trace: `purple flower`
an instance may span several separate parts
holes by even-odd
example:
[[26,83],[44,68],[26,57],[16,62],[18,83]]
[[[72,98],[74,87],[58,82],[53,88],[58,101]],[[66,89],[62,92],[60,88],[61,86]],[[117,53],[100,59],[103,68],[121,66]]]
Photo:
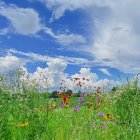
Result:
[[74,111],[76,111],[80,110],[80,107],[78,106],[74,106]]
[[104,114],[99,112],[98,115],[100,117],[104,117],[106,115]]
[[82,104],[84,102],[84,98],[79,98],[78,101],[78,103]]
[[58,105],[60,105],[60,107],[64,106],[64,103],[62,102]]

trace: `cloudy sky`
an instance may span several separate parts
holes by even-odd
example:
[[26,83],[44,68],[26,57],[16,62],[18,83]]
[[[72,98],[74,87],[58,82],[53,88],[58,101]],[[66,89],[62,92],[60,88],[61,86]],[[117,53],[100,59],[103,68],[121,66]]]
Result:
[[139,22],[140,24],[140,11],[139,9],[140,1],[138,0],[66,0],[0,0],[0,73],[5,73],[20,67],[24,67],[28,73],[37,78],[37,71],[43,71],[52,81],[52,85],[57,85],[62,78],[70,78],[76,76],[82,77],[87,76],[92,82],[97,83],[108,81],[119,81],[129,76],[131,76],[140,72],[140,31]]

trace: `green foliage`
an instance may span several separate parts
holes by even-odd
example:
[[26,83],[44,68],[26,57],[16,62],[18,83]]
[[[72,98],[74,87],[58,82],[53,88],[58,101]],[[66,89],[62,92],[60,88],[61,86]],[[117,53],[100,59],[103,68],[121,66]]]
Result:
[[59,98],[57,95],[58,92],[57,91],[54,91],[50,94],[49,98]]
[[74,93],[73,97],[80,97],[80,93]]
[[138,135],[139,135],[140,131],[139,129],[140,123],[140,89],[138,87],[138,81],[137,79],[133,82],[128,81],[126,85],[123,87],[122,88],[122,93],[117,100],[114,108],[114,111],[116,107],[116,113],[120,116],[121,116],[119,121],[122,122],[127,122],[129,125],[129,127],[124,129],[127,129],[128,131],[130,130],[133,132],[130,132],[133,137],[134,135],[134,137]]
[[117,87],[113,87],[112,89],[112,93],[113,92],[117,91]]
[[69,89],[64,93],[66,94],[70,94],[74,92],[70,89]]

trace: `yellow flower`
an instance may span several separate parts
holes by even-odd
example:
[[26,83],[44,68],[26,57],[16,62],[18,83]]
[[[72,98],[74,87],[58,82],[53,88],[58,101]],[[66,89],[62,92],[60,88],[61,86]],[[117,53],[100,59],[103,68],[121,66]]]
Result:
[[94,105],[92,103],[88,103],[87,102],[88,108],[90,108]]
[[49,105],[49,109],[52,109],[56,107],[55,105],[51,105],[50,107]]
[[23,124],[18,124],[18,127],[21,127],[28,126],[28,123],[21,123]]

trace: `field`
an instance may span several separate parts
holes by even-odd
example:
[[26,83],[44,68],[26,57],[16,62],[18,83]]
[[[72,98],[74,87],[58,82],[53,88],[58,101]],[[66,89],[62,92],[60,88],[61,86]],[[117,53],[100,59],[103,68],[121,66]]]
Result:
[[13,93],[9,93],[5,91],[1,91],[0,96],[0,140],[140,140],[140,90],[137,85],[137,80],[133,83],[128,83],[118,88],[118,90],[107,93],[96,94],[92,94],[88,97],[69,97],[69,105],[63,105],[59,102],[64,98],[49,98],[47,93],[42,93],[30,92],[21,94]]

